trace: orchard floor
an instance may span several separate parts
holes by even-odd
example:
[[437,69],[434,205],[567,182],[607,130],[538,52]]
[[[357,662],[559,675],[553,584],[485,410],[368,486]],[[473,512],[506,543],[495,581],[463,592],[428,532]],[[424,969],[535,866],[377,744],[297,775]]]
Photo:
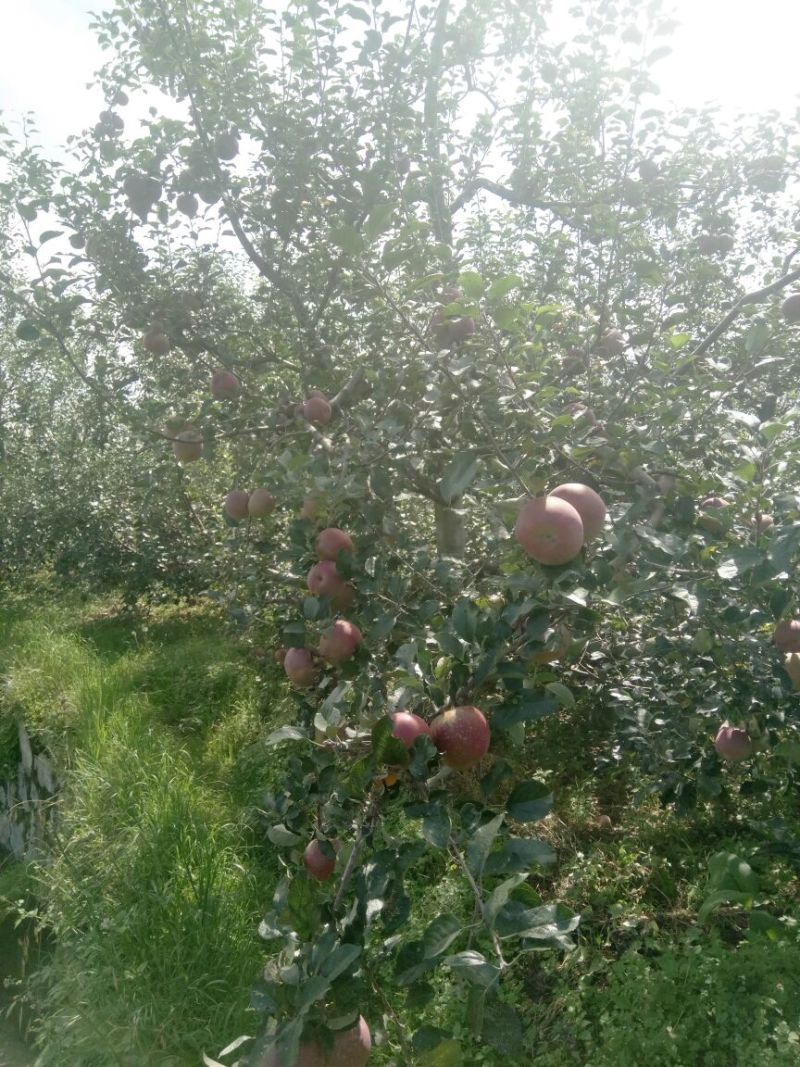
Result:
[[[214,608],[188,605],[126,611],[113,598],[83,599],[42,582],[21,596],[6,594],[0,604],[0,774],[17,759],[15,723],[19,715],[64,771],[66,783],[50,842],[51,859],[40,867],[0,867],[0,912],[26,916],[50,943],[13,994],[32,1023],[28,1039],[41,1067],[189,1067],[254,1028],[248,993],[265,955],[255,930],[277,877],[278,863],[253,814],[281,756],[259,744],[265,733],[288,718],[291,708],[275,665],[229,634]],[[541,827],[559,857],[555,866],[532,879],[544,902],[558,901],[582,916],[574,952],[530,954],[513,972],[505,994],[524,1019],[523,1054],[478,1047],[462,1034],[463,1067],[535,1064],[539,1067],[698,1067],[787,1067],[800,1065],[800,802],[795,791],[741,798],[735,783],[727,802],[681,817],[639,797],[645,792],[633,766],[600,780],[592,768],[605,739],[577,717],[539,723],[530,742],[537,770],[548,774],[556,793],[556,811]],[[751,863],[750,899],[731,896],[699,924],[698,911],[708,894],[709,862],[723,852]],[[457,1026],[464,997],[442,977],[424,1021],[399,998],[394,1006],[405,1025]],[[420,928],[452,904],[460,883],[444,878],[433,890],[427,881],[411,887]],[[23,1067],[33,1062],[13,1025],[0,1024],[0,1067]],[[401,1067],[390,1026],[369,1064]]]

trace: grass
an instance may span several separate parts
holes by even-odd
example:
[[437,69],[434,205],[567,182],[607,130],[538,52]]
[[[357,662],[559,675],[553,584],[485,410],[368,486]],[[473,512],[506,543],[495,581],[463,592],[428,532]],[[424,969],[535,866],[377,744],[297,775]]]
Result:
[[195,1064],[229,1034],[246,1032],[253,1019],[248,1015],[249,991],[263,956],[255,930],[275,875],[249,819],[270,771],[252,755],[262,727],[262,697],[255,667],[220,637],[220,622],[208,613],[175,608],[141,618],[120,615],[114,605],[44,600],[35,610],[11,604],[3,619],[2,672],[8,684],[0,718],[5,723],[6,764],[15,758],[10,722],[22,711],[33,735],[48,747],[66,770],[64,795],[53,831],[52,863],[29,872],[39,922],[49,933],[54,949],[26,986],[40,1064],[107,1065],[111,1047],[115,1064]]
[[[47,864],[0,867],[0,905],[28,916],[26,929],[40,931],[45,943],[19,993],[24,1000],[40,1067],[107,1067],[111,1049],[115,1066],[184,1067],[253,1028],[248,995],[265,957],[255,931],[276,880],[277,864],[254,816],[264,790],[281,774],[280,750],[264,751],[258,740],[288,714],[270,666],[261,677],[258,663],[228,636],[213,608],[181,606],[129,613],[113,600],[89,602],[41,587],[23,600],[7,597],[0,612],[0,766],[14,766],[18,715],[64,770],[65,784]],[[775,845],[800,838],[798,799],[791,794],[752,796],[684,819],[646,799],[633,767],[624,765],[607,778],[595,778],[587,751],[601,742],[602,725],[565,716],[543,721],[530,749],[556,789],[557,811],[539,828],[559,856],[556,865],[530,879],[544,902],[561,902],[582,915],[575,952],[529,955],[516,965],[503,995],[522,1015],[526,1053],[519,1061],[462,1037],[465,1067],[535,1062],[545,1067],[609,1067],[636,1063],[644,1048],[655,1067],[736,1067],[744,1063],[768,1067],[800,1062],[800,948],[795,931],[799,915],[797,869]],[[472,908],[448,858],[434,855],[408,881],[416,936],[438,914]],[[722,907],[701,927],[696,914],[706,894],[709,859],[722,850],[750,860],[761,886],[751,910],[739,903]],[[436,974],[423,1021],[452,1029],[463,1011],[463,993],[445,971]],[[399,998],[391,1005],[412,1030],[421,1022],[419,1007]],[[391,1063],[389,1048],[378,1048],[370,1063]],[[399,811],[383,827],[390,837]]]

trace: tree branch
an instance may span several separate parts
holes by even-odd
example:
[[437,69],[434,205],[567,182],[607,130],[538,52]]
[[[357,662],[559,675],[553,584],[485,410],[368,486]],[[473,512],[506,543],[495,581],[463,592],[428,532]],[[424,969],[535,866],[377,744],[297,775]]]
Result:
[[485,178],[478,177],[469,181],[456,199],[450,206],[450,215],[454,214],[464,207],[481,190],[488,192],[514,205],[535,208],[553,213],[566,222],[572,222],[567,213],[577,208],[593,206],[588,202],[565,202],[541,200],[515,192],[507,187]]
[[694,358],[704,354],[719,337],[728,329],[738,316],[743,307],[749,304],[757,303],[778,292],[800,278],[800,269],[795,269],[772,283],[758,290],[745,294],[737,300],[721,321],[689,355]]
[[449,208],[446,203],[441,165],[439,109],[439,89],[450,0],[439,0],[435,20],[424,100],[423,119],[429,170],[429,203],[434,231],[438,240],[449,247],[452,243],[452,227]]

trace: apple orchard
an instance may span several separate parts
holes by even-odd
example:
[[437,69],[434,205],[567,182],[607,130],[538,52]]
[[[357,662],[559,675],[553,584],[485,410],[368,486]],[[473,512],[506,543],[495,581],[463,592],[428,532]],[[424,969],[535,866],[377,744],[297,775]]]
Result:
[[[711,111],[678,112],[660,101],[654,79],[672,28],[656,2],[587,4],[567,45],[547,31],[547,5],[511,0],[403,5],[319,0],[275,10],[259,0],[119,0],[96,24],[109,58],[98,79],[108,102],[95,127],[72,140],[68,165],[52,163],[30,143],[3,136],[4,290],[13,341],[6,376],[40,375],[61,400],[38,416],[64,448],[59,460],[9,471],[41,501],[4,548],[7,567],[50,544],[53,501],[69,485],[84,548],[62,568],[89,581],[105,568],[137,595],[211,593],[262,660],[284,724],[264,734],[280,772],[259,814],[282,874],[261,924],[266,967],[253,992],[260,1024],[243,1062],[261,1067],[361,1067],[369,1061],[434,1064],[521,1062],[508,1042],[519,1022],[503,991],[540,951],[567,952],[579,934],[579,917],[538,893],[536,874],[557,859],[541,827],[567,781],[552,753],[568,743],[614,804],[632,804],[632,765],[666,805],[732,804],[740,790],[796,788],[800,654],[797,354],[800,341],[796,129],[772,117],[723,126]],[[422,927],[415,920],[409,878],[457,883],[449,908]],[[98,441],[102,461],[87,471],[69,436],[76,423]]]

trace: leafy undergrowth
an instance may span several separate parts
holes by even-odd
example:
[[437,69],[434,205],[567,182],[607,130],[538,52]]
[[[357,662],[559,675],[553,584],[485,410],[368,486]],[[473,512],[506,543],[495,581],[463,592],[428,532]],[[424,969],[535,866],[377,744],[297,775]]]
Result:
[[[34,599],[5,601],[0,619],[0,671],[6,682],[0,708],[0,763],[14,764],[18,714],[64,769],[66,784],[48,863],[27,870],[6,867],[0,878],[0,895],[32,915],[50,945],[18,992],[26,1002],[41,1066],[192,1065],[254,1026],[248,999],[266,952],[255,933],[278,874],[278,864],[256,815],[264,791],[281,773],[282,748],[265,750],[259,741],[290,714],[271,666],[261,669],[226,632],[214,609],[182,606],[127,613],[114,603],[54,597],[44,586]],[[370,1062],[399,1065],[396,1021],[413,1030],[420,1015],[460,1036],[465,1067],[535,1062],[546,1067],[601,1067],[636,1062],[645,1048],[652,1065],[780,1065],[800,1062],[800,948],[797,943],[800,817],[792,792],[741,797],[734,774],[723,803],[682,818],[652,802],[631,766],[598,779],[586,754],[601,741],[596,724],[564,715],[531,738],[532,770],[551,780],[558,808],[540,827],[558,862],[530,880],[545,903],[561,902],[582,917],[573,953],[532,953],[517,964],[503,995],[524,1019],[524,1033],[505,1033],[502,1004],[496,1004],[495,1047],[477,1047],[460,1028],[465,998],[449,977],[436,976],[426,1004],[381,1002],[380,973],[373,976],[372,1022],[380,1042]],[[455,871],[443,855],[439,866],[412,871],[412,922],[422,931],[435,916],[471,908]],[[713,883],[714,857],[733,857],[745,889]],[[701,925],[697,911],[715,897]]]

